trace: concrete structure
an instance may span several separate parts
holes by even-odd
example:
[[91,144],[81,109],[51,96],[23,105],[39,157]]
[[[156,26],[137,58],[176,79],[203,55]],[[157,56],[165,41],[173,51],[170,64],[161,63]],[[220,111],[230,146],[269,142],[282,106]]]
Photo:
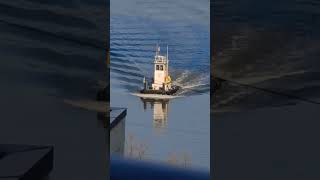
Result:
[[48,178],[49,174],[53,168],[53,147],[49,146],[20,145],[6,144],[0,144],[0,180],[4,179],[9,180],[40,180]]
[[114,107],[110,109],[110,154],[114,154],[115,153],[120,155],[124,155],[125,135],[125,119],[127,111],[125,108],[114,108]]

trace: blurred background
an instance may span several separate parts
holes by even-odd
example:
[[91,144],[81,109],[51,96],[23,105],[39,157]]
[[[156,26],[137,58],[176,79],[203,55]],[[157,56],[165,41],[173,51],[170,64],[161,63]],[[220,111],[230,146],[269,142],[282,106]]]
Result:
[[318,129],[319,125],[319,89],[320,85],[319,66],[319,10],[319,3],[313,0],[289,1],[255,1],[251,0],[239,1],[228,0],[224,1],[211,1],[212,54],[212,81],[219,85],[211,100],[212,136],[214,154],[212,155],[213,159],[216,179],[317,179],[320,175],[316,169],[320,158],[318,151],[320,147],[316,142],[319,136]]
[[101,91],[107,84],[105,61],[106,57],[106,44],[108,29],[108,1],[102,0],[84,1],[80,0],[64,1],[54,0],[40,1],[34,0],[30,1],[19,0],[15,1],[0,1],[0,8],[0,45],[1,59],[0,64],[1,78],[1,109],[0,142],[4,144],[54,145],[54,168],[49,179],[99,179],[107,177],[107,143],[106,131],[101,122],[97,118],[97,112],[106,111],[106,103],[96,101],[97,92]]

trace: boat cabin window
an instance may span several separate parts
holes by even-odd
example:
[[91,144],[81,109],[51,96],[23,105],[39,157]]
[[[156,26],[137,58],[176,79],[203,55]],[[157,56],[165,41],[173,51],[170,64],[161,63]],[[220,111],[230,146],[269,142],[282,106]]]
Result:
[[163,65],[156,65],[156,70],[164,71],[163,70]]
[[163,65],[160,65],[160,69],[162,72],[163,68]]

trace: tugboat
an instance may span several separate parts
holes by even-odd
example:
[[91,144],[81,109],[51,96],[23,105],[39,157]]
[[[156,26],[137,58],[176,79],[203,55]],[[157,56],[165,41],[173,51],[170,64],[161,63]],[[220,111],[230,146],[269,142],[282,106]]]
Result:
[[160,48],[161,47],[157,46],[156,51],[154,62],[154,75],[151,86],[149,86],[149,85],[145,77],[144,77],[143,81],[144,87],[140,92],[140,93],[145,94],[152,94],[171,95],[175,95],[176,93],[180,88],[181,87],[172,84],[172,80],[170,75],[169,74],[169,68],[168,49],[168,45],[167,48],[167,52],[166,56],[160,55]]

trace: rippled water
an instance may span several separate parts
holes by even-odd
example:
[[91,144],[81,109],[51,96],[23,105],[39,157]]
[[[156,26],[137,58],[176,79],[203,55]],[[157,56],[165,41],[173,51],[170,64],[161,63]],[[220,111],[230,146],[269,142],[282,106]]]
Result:
[[214,72],[217,77],[229,80],[221,83],[221,87],[215,94],[212,108],[216,113],[212,113],[215,120],[213,125],[215,153],[214,159],[216,167],[216,179],[319,179],[320,175],[315,168],[319,160],[319,148],[315,143],[319,136],[319,119],[320,75],[319,51],[320,5],[318,0],[299,0],[295,1],[287,0],[280,1],[266,0],[257,1],[253,0],[214,0],[211,5],[214,10],[212,21],[214,26],[213,43],[214,59]]
[[[213,105],[214,109],[219,110],[226,108],[245,109],[251,109],[261,107],[283,106],[295,104],[308,101],[319,102],[320,75],[319,70],[320,64],[318,60],[319,55],[319,31],[320,27],[319,20],[319,2],[310,0],[290,1],[259,1],[247,0],[239,2],[230,0],[226,1],[216,1],[211,3],[215,11],[212,20],[214,23],[214,61],[215,65],[214,70],[215,76],[244,84],[245,84],[282,93],[277,95],[269,92],[268,93],[236,84],[225,82],[222,89],[216,94],[217,98]],[[300,97],[300,100],[292,97],[292,96]]]
[[[210,73],[209,5],[208,0],[203,0],[196,3],[190,0],[178,1],[164,0],[160,1],[124,0],[111,0],[111,28],[110,33],[111,77],[111,106],[123,106],[129,108],[126,123],[126,131],[127,141],[129,135],[135,136],[138,140],[147,141],[148,150],[145,158],[165,161],[173,154],[189,154],[192,166],[205,168],[209,169],[209,122],[209,92],[210,88],[209,81]],[[173,77],[175,84],[182,86],[181,94],[184,98],[174,99],[169,102],[145,102],[145,110],[143,100],[130,94],[142,88],[142,81],[144,76],[150,79],[153,75],[153,63],[156,44],[160,44],[162,53],[166,54],[166,46],[169,46],[170,73]],[[161,131],[160,135],[155,131]],[[195,104],[199,108],[194,108]],[[189,114],[193,108],[193,113]]]

